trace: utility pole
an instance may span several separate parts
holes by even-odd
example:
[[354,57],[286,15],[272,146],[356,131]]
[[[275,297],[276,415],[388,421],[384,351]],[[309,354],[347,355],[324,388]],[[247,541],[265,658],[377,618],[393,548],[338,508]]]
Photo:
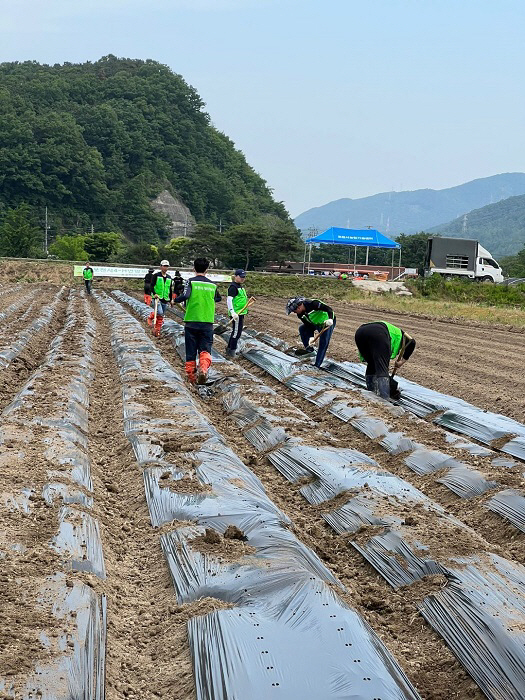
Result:
[[219,233],[222,234],[222,218],[220,218],[219,225]]
[[48,253],[48,232],[49,228],[48,221],[48,209],[46,205],[45,210],[45,222],[44,251],[47,257]]
[[95,225],[91,224],[91,235],[95,234],[94,233],[94,226]]

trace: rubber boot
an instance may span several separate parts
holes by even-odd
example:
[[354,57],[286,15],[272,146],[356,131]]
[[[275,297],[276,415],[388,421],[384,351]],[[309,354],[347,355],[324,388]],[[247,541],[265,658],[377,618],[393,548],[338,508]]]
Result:
[[388,376],[384,377],[385,376],[376,377],[377,385],[377,394],[382,398],[386,400],[390,400],[390,381]]
[[195,384],[196,380],[196,361],[186,361],[185,366],[185,370],[189,380],[191,384]]
[[197,383],[201,385],[206,383],[209,369],[212,363],[211,355],[206,351],[202,351],[199,355],[199,370],[197,378]]
[[376,384],[375,379],[376,379],[375,375],[365,375],[366,389],[372,392],[376,392]]
[[154,334],[156,337],[160,337],[161,329],[164,321],[164,317],[162,316],[157,315],[156,323],[155,326],[154,330]]
[[153,325],[154,313],[154,311],[152,311],[149,316],[147,320],[148,325],[151,326]]

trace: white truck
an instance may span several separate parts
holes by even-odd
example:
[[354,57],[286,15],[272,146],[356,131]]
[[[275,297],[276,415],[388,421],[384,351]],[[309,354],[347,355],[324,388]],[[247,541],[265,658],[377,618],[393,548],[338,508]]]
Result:
[[458,277],[465,277],[483,282],[498,283],[504,282],[501,268],[497,262],[487,250],[481,246],[477,240],[440,237],[430,237],[427,242],[427,250],[424,271],[426,276],[434,274],[439,274],[447,278]]

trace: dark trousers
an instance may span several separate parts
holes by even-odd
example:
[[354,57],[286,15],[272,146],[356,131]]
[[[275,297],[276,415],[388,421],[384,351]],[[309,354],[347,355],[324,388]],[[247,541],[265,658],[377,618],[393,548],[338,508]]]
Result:
[[235,351],[243,330],[244,322],[245,315],[240,315],[237,321],[233,320],[233,328],[228,343],[228,349]]
[[[334,317],[334,323],[319,337],[316,359],[314,363],[316,367],[321,367],[322,363],[324,360],[333,331],[336,325],[336,320]],[[308,347],[308,340],[313,337],[314,332],[319,332],[323,330],[323,326],[314,326],[307,324],[302,324],[299,328],[299,333],[302,341],[305,348]]]
[[87,293],[90,294],[91,294],[91,290],[92,280],[84,280]]
[[185,344],[186,362],[195,361],[198,353],[205,351],[211,354],[213,339],[213,323],[203,323],[198,327],[191,327],[185,326]]
[[366,375],[373,375],[379,377],[388,377],[391,351],[391,342],[389,333],[387,328],[383,323],[376,322],[372,323],[364,324],[357,329],[355,336],[355,341],[358,349],[367,364]]

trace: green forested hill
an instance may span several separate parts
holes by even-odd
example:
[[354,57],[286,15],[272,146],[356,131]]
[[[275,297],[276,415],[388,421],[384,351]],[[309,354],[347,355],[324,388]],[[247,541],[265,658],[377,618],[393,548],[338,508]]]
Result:
[[282,204],[275,202],[266,183],[247,163],[243,155],[226,136],[212,126],[197,92],[167,67],[154,61],[129,60],[108,56],[94,63],[46,66],[33,62],[0,64],[0,211],[26,203],[36,212],[48,205],[59,233],[85,232],[93,223],[95,230],[123,232],[130,240],[155,242],[166,237],[166,219],[152,209],[149,202],[163,189],[168,188],[187,205],[198,222],[214,224],[220,220],[228,226],[248,222],[268,213],[287,222],[288,216]]
[[509,198],[473,211],[446,224],[440,225],[428,230],[433,233],[438,233],[443,236],[477,239],[485,247],[497,258],[514,254],[521,250],[525,244],[525,194]]

